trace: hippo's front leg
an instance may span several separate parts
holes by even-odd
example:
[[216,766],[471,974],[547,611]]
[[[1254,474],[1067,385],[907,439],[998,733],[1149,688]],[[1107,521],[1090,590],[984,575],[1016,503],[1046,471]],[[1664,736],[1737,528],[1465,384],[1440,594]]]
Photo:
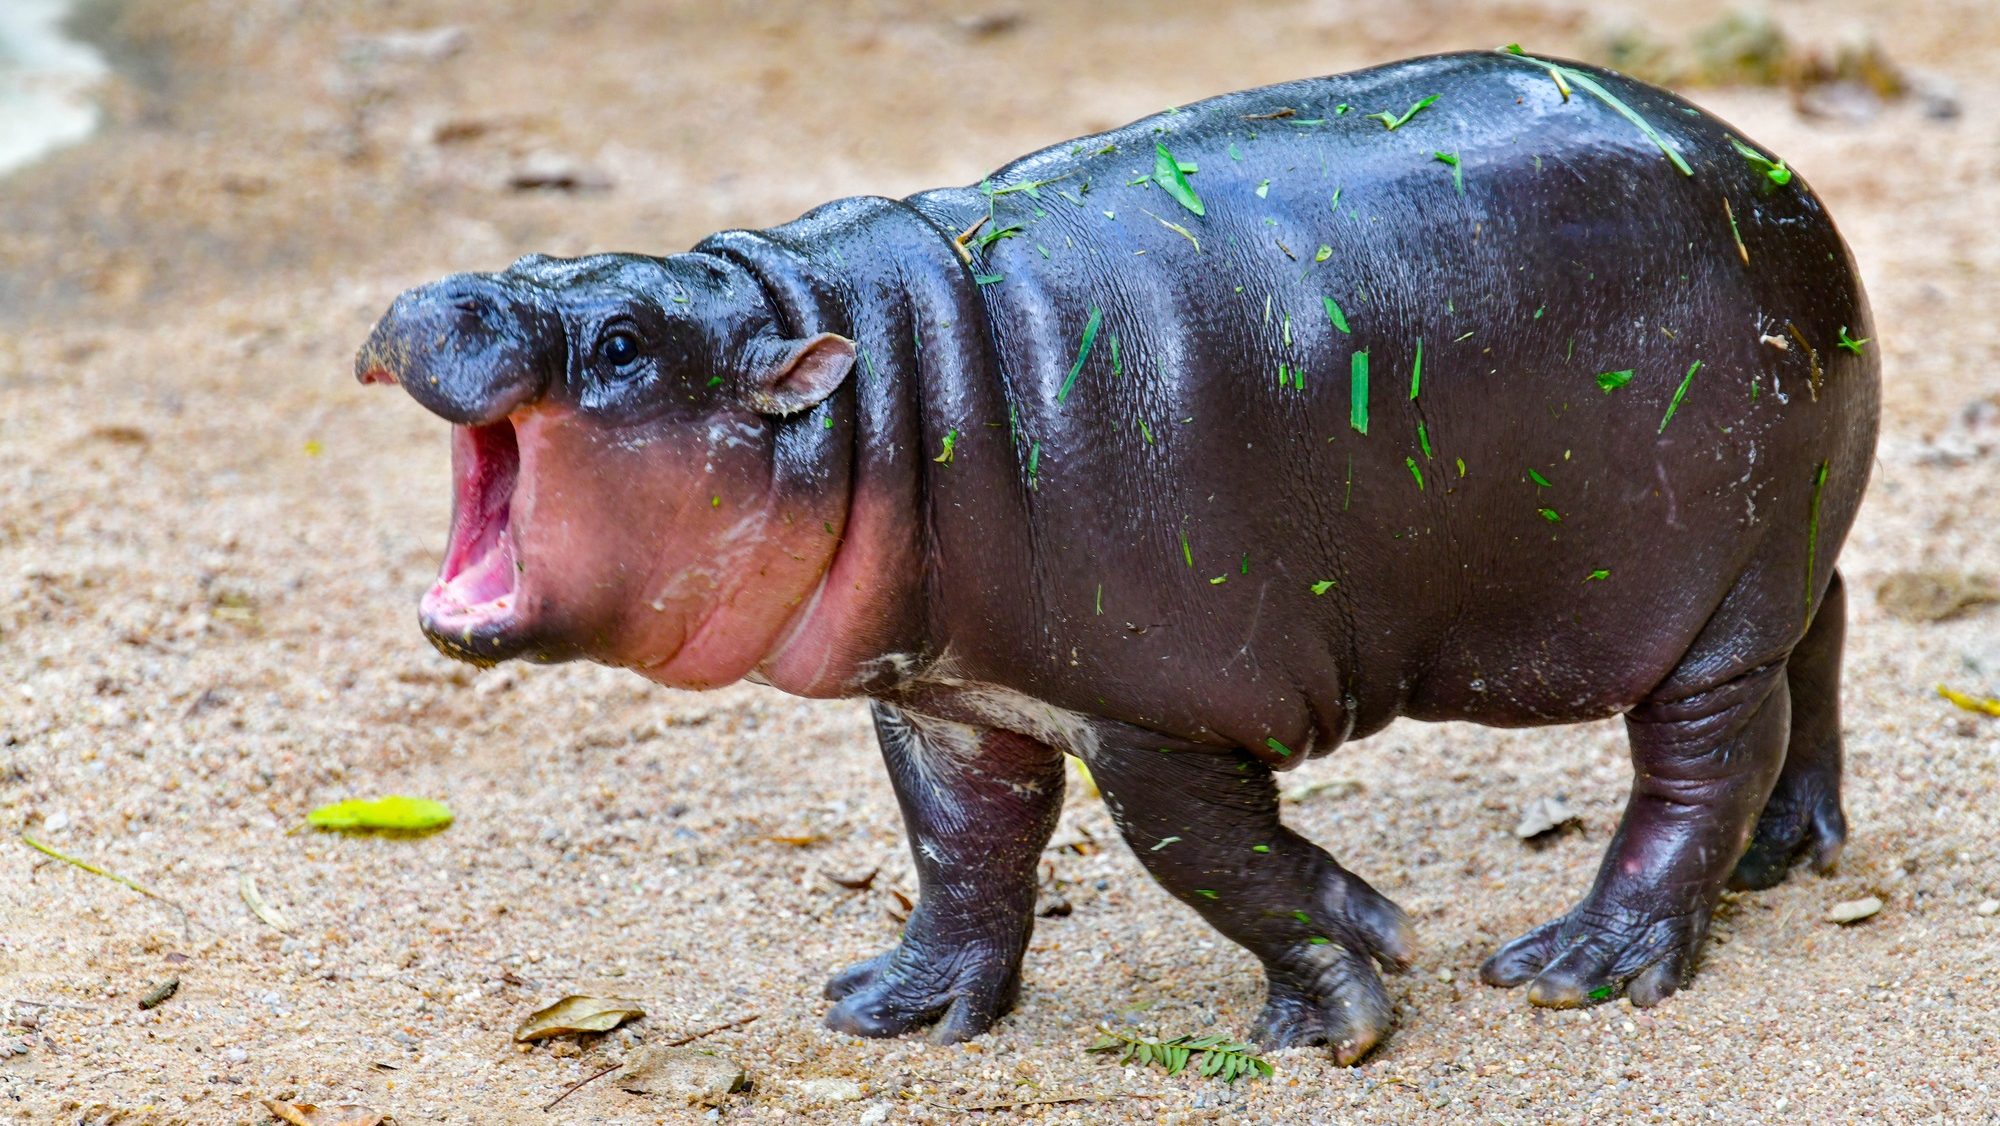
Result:
[[1268,999],[1252,1036],[1269,1047],[1328,1044],[1341,1064],[1355,1063],[1388,1033],[1393,1011],[1377,967],[1404,968],[1414,952],[1414,935],[1400,908],[1279,821],[1277,788],[1271,770],[1243,752],[1179,745],[1139,731],[1104,732],[1087,760],[1125,839],[1154,878],[1226,936],[1245,947],[1264,964]]
[[829,1027],[864,1036],[893,1036],[935,1020],[934,1041],[953,1044],[984,1032],[1013,1005],[1018,994],[1020,965],[1033,925],[1039,859],[1060,814],[1064,783],[1062,754],[1022,735],[914,714],[879,702],[872,705],[877,735],[905,821],[918,873],[920,897],[895,948],[842,972],[827,985],[826,996],[839,1002],[826,1016]]
[[1640,705],[1626,715],[1636,774],[1631,798],[1589,895],[1568,913],[1507,944],[1481,967],[1487,983],[1506,987],[1530,982],[1529,1001],[1540,1006],[1573,1007],[1608,1001],[1624,992],[1636,1006],[1651,1006],[1679,989],[1691,974],[1713,910],[1730,873],[1743,853],[1784,761],[1791,712],[1786,663],[1782,659],[1705,690]]

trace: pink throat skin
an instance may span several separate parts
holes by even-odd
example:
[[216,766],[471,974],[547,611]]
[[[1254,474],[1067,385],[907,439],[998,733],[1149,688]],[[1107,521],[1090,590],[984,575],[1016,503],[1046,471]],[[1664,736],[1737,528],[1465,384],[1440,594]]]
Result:
[[795,498],[784,496],[771,477],[768,452],[743,439],[756,428],[745,421],[714,417],[700,425],[608,436],[601,424],[546,405],[530,407],[494,424],[453,427],[454,508],[450,541],[436,581],[422,599],[420,616],[432,636],[468,643],[481,637],[505,655],[512,640],[533,654],[580,655],[628,669],[667,686],[702,690],[749,678],[804,697],[854,695],[862,667],[893,644],[902,577],[916,574],[911,528],[861,491]]
[[[906,515],[867,488],[850,486],[845,496],[827,496],[825,510],[799,512],[786,519],[777,501],[768,502],[767,540],[758,554],[768,562],[755,570],[763,580],[713,606],[673,660],[654,668],[638,668],[642,675],[673,687],[709,687],[746,678],[807,699],[857,696],[867,668],[889,650],[914,647],[902,637],[908,610],[914,605],[917,536]],[[770,567],[769,562],[796,563],[803,554],[815,561],[810,567]],[[733,660],[715,661],[718,650],[729,652]],[[829,527],[835,533],[830,542],[820,533]]]
[[815,589],[801,605],[755,671],[758,679],[789,693],[810,698],[838,698],[858,694],[863,668],[891,650],[912,648],[897,634],[915,596],[916,537],[906,525],[897,536],[896,520],[879,501],[871,502],[865,490],[853,490],[846,532]]

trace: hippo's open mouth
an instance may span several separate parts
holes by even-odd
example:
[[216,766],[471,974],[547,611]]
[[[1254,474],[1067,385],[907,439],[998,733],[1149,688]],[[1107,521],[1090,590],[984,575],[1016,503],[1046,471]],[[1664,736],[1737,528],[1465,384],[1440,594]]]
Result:
[[439,643],[470,648],[476,640],[488,642],[518,615],[520,565],[510,523],[513,496],[520,469],[520,455],[514,424],[504,419],[488,425],[453,427],[454,514],[451,537],[438,578],[422,600],[421,615],[425,628]]

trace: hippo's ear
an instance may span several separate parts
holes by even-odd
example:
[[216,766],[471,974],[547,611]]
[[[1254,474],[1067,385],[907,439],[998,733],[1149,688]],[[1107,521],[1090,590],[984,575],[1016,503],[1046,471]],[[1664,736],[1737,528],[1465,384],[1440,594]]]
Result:
[[853,340],[833,333],[823,332],[800,341],[788,342],[776,362],[751,373],[751,406],[760,413],[783,416],[809,409],[833,393],[852,369],[857,354]]

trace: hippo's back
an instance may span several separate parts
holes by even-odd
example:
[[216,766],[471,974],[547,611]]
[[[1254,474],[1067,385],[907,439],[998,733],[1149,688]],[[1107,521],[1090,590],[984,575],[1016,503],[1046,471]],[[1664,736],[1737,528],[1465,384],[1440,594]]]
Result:
[[[1228,95],[1023,158],[978,189],[932,193],[911,201],[944,227],[987,215],[975,261],[991,322],[1008,419],[925,417],[928,442],[958,431],[951,466],[932,474],[933,518],[945,569],[990,576],[954,610],[956,646],[984,677],[1133,722],[1254,745],[1276,730],[1307,740],[1374,728],[1398,713],[1520,724],[1607,715],[1640,701],[1724,623],[1741,660],[1781,657],[1802,631],[1868,477],[1879,387],[1871,323],[1850,257],[1816,197],[1723,123],[1668,94],[1593,68],[1485,53],[1443,56]],[[1026,497],[1019,548],[997,550],[979,496],[999,487]],[[1160,183],[1161,148],[1181,167],[1191,195]]]

